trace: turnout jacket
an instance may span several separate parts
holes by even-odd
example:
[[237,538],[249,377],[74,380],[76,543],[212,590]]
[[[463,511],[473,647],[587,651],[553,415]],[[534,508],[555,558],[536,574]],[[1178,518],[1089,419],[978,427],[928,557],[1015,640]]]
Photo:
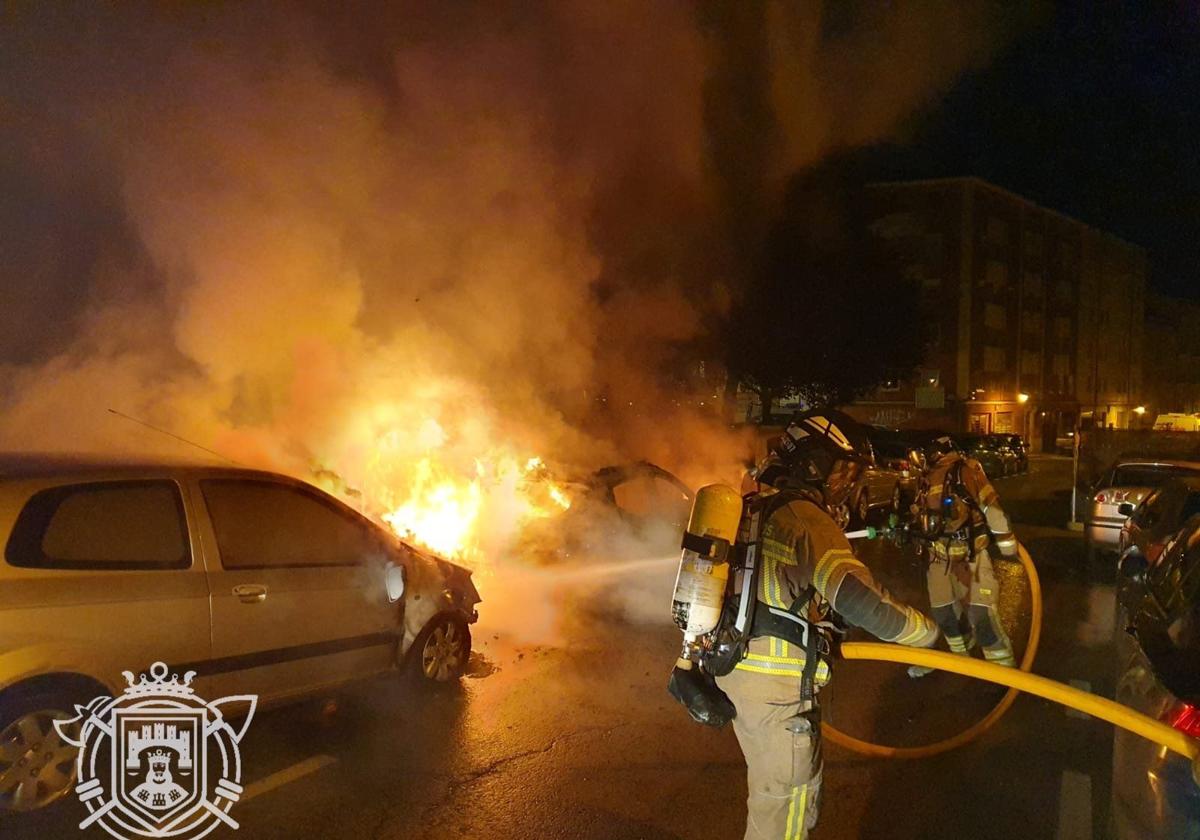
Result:
[[[968,531],[972,536],[972,552],[976,554],[987,549],[990,539],[994,538],[997,548],[1004,557],[1016,557],[1017,543],[1007,515],[1000,504],[998,495],[978,460],[954,452],[944,456],[930,470],[928,478],[929,486],[926,496],[926,505],[932,511],[940,510],[946,493],[965,493],[968,497]],[[934,551],[940,556],[950,553],[952,538],[941,538],[934,543]]]
[[[882,640],[923,647],[933,646],[939,634],[935,624],[923,613],[893,600],[868,570],[853,554],[849,541],[826,512],[812,501],[797,499],[775,510],[763,527],[761,563],[757,600],[770,606],[787,609],[812,590],[849,624],[862,628]],[[755,672],[801,676],[804,664],[804,651],[780,638],[766,637],[752,640],[748,656],[736,667]],[[828,664],[822,660],[816,675],[817,684],[828,682]]]

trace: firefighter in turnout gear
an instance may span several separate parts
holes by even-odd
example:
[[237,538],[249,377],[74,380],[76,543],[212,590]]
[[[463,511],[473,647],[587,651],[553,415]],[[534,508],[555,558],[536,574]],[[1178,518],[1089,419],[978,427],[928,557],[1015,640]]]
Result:
[[935,623],[921,612],[895,602],[854,555],[848,541],[829,513],[847,499],[871,451],[862,428],[848,416],[832,410],[812,410],[798,415],[772,447],[772,453],[755,472],[756,490],[747,495],[737,542],[749,559],[743,565],[743,603],[750,603],[744,646],[723,661],[716,655],[704,665],[735,708],[734,729],[747,763],[749,796],[745,840],[800,840],[815,826],[819,813],[822,767],[818,689],[829,681],[834,619],[859,626],[883,640],[930,648],[939,637]]
[[[1002,558],[1017,559],[1018,547],[1007,516],[1000,505],[998,497],[979,462],[960,453],[949,438],[942,435],[929,443],[923,493],[914,506],[928,544],[927,585],[932,613],[952,652],[967,655],[977,643],[988,661],[1011,667],[1016,665],[1011,643],[1003,628],[996,606],[999,589],[988,548],[993,540]],[[913,666],[907,670],[912,677],[926,676],[932,669]],[[963,633],[964,612],[971,632]]]

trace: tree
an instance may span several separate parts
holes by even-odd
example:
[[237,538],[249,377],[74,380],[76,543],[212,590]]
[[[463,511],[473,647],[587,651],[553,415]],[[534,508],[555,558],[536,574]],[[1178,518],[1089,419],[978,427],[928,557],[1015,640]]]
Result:
[[730,315],[727,331],[727,364],[732,376],[759,395],[764,407],[764,419],[773,398],[797,394],[811,404],[841,405],[872,391],[887,379],[910,374],[924,356],[924,336],[916,283],[907,276],[902,262],[883,239],[872,234],[865,186],[852,164],[841,158],[799,173],[789,184],[750,276]]

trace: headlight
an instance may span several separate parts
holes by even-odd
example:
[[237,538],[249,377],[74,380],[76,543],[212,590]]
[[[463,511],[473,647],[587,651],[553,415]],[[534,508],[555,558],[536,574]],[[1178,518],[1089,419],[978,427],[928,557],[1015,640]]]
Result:
[[385,572],[385,584],[389,602],[393,603],[399,600],[403,596],[405,589],[405,572],[403,567],[389,562]]

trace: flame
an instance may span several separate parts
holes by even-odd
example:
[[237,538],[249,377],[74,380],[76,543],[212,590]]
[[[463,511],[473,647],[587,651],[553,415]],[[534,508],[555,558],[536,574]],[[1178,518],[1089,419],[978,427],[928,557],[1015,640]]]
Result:
[[[374,495],[384,500],[386,510],[381,517],[400,537],[479,570],[486,567],[487,548],[498,545],[530,521],[551,516],[571,508],[571,500],[566,488],[553,480],[543,458],[496,450],[474,456],[468,466],[449,449],[450,437],[436,420],[424,420],[416,436],[407,438],[394,430],[380,437],[372,461]],[[424,454],[412,459],[403,441],[416,442]]]

